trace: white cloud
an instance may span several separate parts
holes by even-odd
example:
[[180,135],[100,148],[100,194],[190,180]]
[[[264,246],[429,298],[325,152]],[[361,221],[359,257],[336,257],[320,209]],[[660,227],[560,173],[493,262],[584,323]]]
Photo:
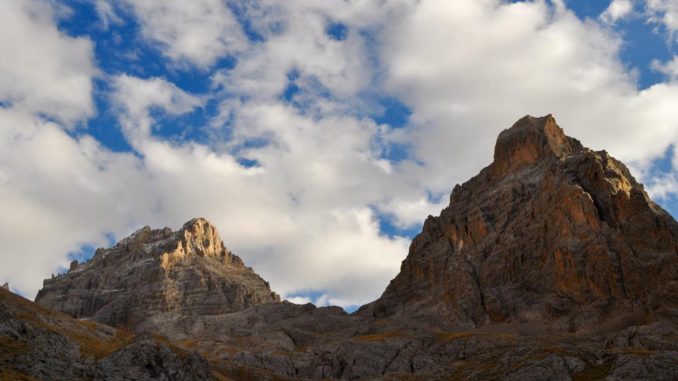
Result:
[[172,60],[179,63],[189,63],[204,69],[214,64],[216,60],[226,55],[238,52],[247,45],[247,40],[238,22],[223,0],[124,0],[133,9],[141,25],[142,35],[147,39],[157,44],[163,53]]
[[675,32],[678,32],[678,3],[674,0],[646,0],[646,8],[649,14],[650,20],[657,23],[663,24],[666,28],[669,34],[672,39],[678,37]]
[[314,301],[309,297],[295,296],[297,297],[289,297],[284,300],[286,300],[292,303],[302,305],[306,304],[311,303]]
[[14,288],[32,297],[41,285],[41,280],[66,264],[66,253],[77,250],[86,243],[104,246],[106,231],[120,232],[126,230],[133,211],[142,211],[143,203],[127,191],[140,183],[142,172],[137,171],[137,160],[131,155],[113,154],[104,150],[92,138],[86,137],[76,140],[64,133],[62,126],[47,122],[13,109],[0,109],[0,139],[3,143],[0,156],[3,179],[0,183],[0,240],[0,277]]
[[653,70],[657,71],[665,75],[673,81],[678,81],[678,56],[674,56],[672,60],[666,62],[662,62],[657,60],[654,60],[651,65]]
[[[260,19],[252,19],[253,23],[258,26],[266,42],[253,45],[240,56],[238,64],[233,70],[226,70],[216,75],[214,83],[238,95],[262,99],[274,99],[281,95],[287,84],[287,74],[295,70],[300,77],[297,81],[306,91],[298,96],[308,98],[301,101],[312,102],[323,113],[340,105],[337,104],[320,104],[316,101],[320,93],[329,92],[334,97],[346,101],[362,90],[370,86],[374,72],[364,38],[351,28],[344,41],[333,40],[326,32],[327,22],[341,16],[348,17],[354,13],[346,12],[356,7],[353,3],[332,1],[322,2],[273,2],[263,1],[252,3],[246,12],[260,15]],[[278,26],[271,30],[266,26],[270,24]]]
[[0,3],[0,50],[3,58],[0,62],[0,101],[31,113],[39,113],[55,119],[68,125],[78,122],[92,115],[94,108],[91,97],[92,77],[96,73],[93,61],[92,44],[86,38],[71,38],[59,32],[54,24],[54,12],[47,2],[31,0],[5,0]]
[[669,173],[657,176],[651,179],[646,188],[647,191],[652,198],[656,200],[666,200],[669,196],[674,195],[678,193],[678,178],[676,177],[676,173]]
[[150,108],[159,108],[171,115],[180,115],[188,112],[202,104],[200,99],[183,91],[173,84],[161,78],[142,79],[122,74],[111,79],[111,87],[113,88],[112,101],[118,108],[120,123],[129,142],[136,148],[150,137],[153,124],[153,120],[150,115]]
[[94,4],[96,12],[102,24],[103,29],[106,30],[109,28],[110,24],[123,24],[124,22],[122,18],[118,16],[114,8],[111,4],[110,0],[96,0]]
[[600,16],[601,20],[607,23],[613,23],[625,18],[632,13],[634,4],[632,0],[613,0],[605,11]]

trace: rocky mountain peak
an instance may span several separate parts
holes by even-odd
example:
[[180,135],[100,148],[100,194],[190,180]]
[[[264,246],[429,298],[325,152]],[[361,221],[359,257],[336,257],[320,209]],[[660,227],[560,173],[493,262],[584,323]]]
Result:
[[35,302],[77,317],[87,317],[110,325],[136,328],[156,324],[163,319],[195,315],[211,315],[237,311],[253,305],[280,301],[280,297],[271,290],[269,284],[226,248],[215,227],[202,217],[188,221],[177,232],[169,228],[153,229],[147,226],[138,230],[109,249],[99,248],[88,262],[80,264],[74,261],[69,271],[52,279],[46,279]]
[[226,250],[222,241],[215,227],[203,218],[196,218],[185,223],[179,232],[181,237],[181,246],[187,254],[194,254],[200,256],[210,256],[214,257],[223,255]]
[[678,300],[670,295],[678,294],[678,223],[650,199],[625,165],[604,151],[596,152],[585,148],[576,140],[565,135],[551,115],[540,118],[526,116],[499,135],[493,163],[463,185],[455,187],[448,207],[437,217],[428,217],[421,233],[414,239],[400,272],[377,302],[362,311],[372,311],[376,316],[423,315],[465,326],[483,326],[496,323],[530,323],[561,330],[577,331],[610,324],[678,315]]
[[575,139],[567,137],[557,123],[551,114],[543,117],[526,116],[517,121],[512,127],[501,132],[495,146],[493,169],[496,176],[500,177],[540,161],[561,158],[583,149],[582,145]]

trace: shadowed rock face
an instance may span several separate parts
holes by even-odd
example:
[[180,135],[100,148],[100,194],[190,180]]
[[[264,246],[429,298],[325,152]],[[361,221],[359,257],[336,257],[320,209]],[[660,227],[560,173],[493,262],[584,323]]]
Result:
[[245,266],[240,258],[228,251],[224,246],[215,228],[203,219],[195,219],[186,223],[179,231],[175,232],[168,228],[155,230],[146,227],[136,232],[109,249],[99,249],[88,263],[73,266],[69,272],[52,279],[45,280],[43,289],[37,295],[36,302],[44,306],[67,313],[75,317],[86,317],[109,325],[142,328],[155,325],[162,325],[164,320],[179,318],[183,316],[214,315],[237,311],[261,303],[280,302],[279,296],[271,291],[269,285],[250,268]]
[[421,233],[414,240],[398,275],[390,284],[380,299],[361,312],[371,311],[375,316],[430,316],[465,326],[475,327],[502,322],[534,322],[558,329],[574,331],[616,321],[643,321],[676,315],[678,284],[678,223],[652,201],[623,164],[602,151],[596,152],[583,147],[577,140],[566,136],[550,115],[542,118],[525,117],[499,135],[495,149],[494,162],[465,184],[455,187],[448,206],[439,217],[428,217]]

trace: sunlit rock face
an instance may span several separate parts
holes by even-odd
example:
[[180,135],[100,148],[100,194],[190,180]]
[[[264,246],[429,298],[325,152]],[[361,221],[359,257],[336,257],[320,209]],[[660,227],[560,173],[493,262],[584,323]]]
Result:
[[651,200],[623,163],[611,157],[604,151],[593,151],[582,146],[580,142],[565,135],[551,115],[540,118],[526,116],[499,135],[495,149],[494,162],[465,184],[455,187],[448,206],[439,217],[428,217],[421,233],[414,240],[398,275],[390,284],[380,299],[362,311],[377,316],[430,316],[465,326],[478,327],[494,323],[533,322],[561,330],[577,331],[598,326],[604,322],[611,324],[633,321],[641,322],[677,315],[678,275],[678,225],[674,219]]
[[187,222],[180,230],[175,232],[168,228],[155,230],[145,226],[109,249],[98,249],[90,261],[72,266],[68,273],[47,280],[35,299],[38,304],[79,317],[86,317],[109,325],[135,328],[151,326],[169,320],[227,313],[241,310],[254,305],[281,301],[279,296],[270,290],[269,285],[250,268],[245,266],[240,258],[227,250],[214,227],[204,219],[198,218]]

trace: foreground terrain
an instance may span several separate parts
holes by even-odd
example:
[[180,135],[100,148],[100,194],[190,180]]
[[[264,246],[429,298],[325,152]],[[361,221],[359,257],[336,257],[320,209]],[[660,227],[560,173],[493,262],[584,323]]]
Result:
[[604,152],[588,150],[577,140],[566,136],[552,117],[525,117],[499,135],[492,164],[466,183],[455,187],[448,207],[437,217],[429,217],[414,241],[400,271],[379,299],[348,315],[340,308],[284,303],[257,274],[226,248],[213,226],[203,219],[190,220],[179,230],[143,228],[110,249],[100,249],[86,264],[73,263],[69,272],[47,280],[34,303],[0,290],[0,379],[179,379],[281,380],[294,379],[427,380],[678,380],[678,223],[649,198],[624,165]]

